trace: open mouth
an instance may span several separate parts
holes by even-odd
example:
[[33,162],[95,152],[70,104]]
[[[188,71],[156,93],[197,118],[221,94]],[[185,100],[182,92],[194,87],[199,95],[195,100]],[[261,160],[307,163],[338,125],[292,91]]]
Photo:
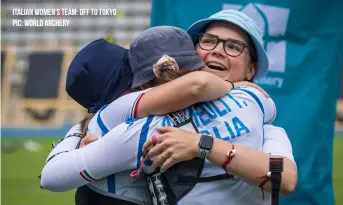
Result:
[[226,69],[223,65],[216,63],[210,62],[212,63],[208,63],[207,66],[211,69],[217,70],[220,71],[225,71]]

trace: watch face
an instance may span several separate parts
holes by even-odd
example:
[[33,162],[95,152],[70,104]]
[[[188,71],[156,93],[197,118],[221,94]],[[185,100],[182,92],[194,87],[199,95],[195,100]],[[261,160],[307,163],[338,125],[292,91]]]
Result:
[[202,134],[200,141],[200,143],[199,143],[201,147],[201,148],[209,150],[212,148],[213,140],[213,138],[209,136],[203,135]]

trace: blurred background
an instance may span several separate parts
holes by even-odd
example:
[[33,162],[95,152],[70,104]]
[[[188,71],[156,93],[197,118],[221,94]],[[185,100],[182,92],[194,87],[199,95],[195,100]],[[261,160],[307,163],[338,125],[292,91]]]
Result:
[[[48,154],[51,150],[51,143],[63,137],[72,125],[80,121],[87,111],[71,100],[65,91],[65,77],[70,62],[78,51],[90,42],[99,38],[104,38],[111,42],[127,47],[134,38],[142,31],[149,28],[152,2],[148,0],[121,0],[96,2],[81,0],[8,0],[1,2],[1,133],[1,201],[3,205],[55,205],[74,204],[74,191],[63,193],[54,193],[40,189],[38,177]],[[338,160],[343,158],[343,99],[343,81],[341,81],[336,115],[334,151],[334,165],[333,176],[336,204],[343,204],[343,162]],[[117,16],[14,16],[12,12],[14,8],[116,8]],[[21,27],[12,25],[13,19],[70,19],[69,27]]]
[[[137,34],[149,27],[151,3],[147,0],[111,1],[92,2],[73,0],[75,1],[14,1],[2,1],[2,30],[1,34],[2,46],[1,55],[2,99],[2,126],[7,128],[12,127],[29,128],[35,127],[53,128],[60,127],[66,123],[75,124],[85,112],[69,99],[65,91],[65,76],[69,65],[76,52],[92,41],[101,38],[105,38],[120,45],[127,47]],[[118,11],[116,15],[102,16],[37,16],[16,16],[12,14],[14,8],[96,8],[114,8]],[[59,27],[43,27],[12,26],[13,19],[66,19],[70,20],[69,26]],[[3,135],[15,134],[14,130],[3,130]]]
[[[104,38],[127,48],[136,35],[149,27],[151,4],[150,0],[124,0],[108,1],[62,0],[33,0],[27,1],[11,0],[9,1],[1,1],[1,117],[1,132],[2,136],[1,147],[2,174],[1,179],[1,205],[57,205],[74,204],[73,191],[65,193],[54,193],[40,189],[38,177],[48,154],[52,149],[51,145],[53,141],[57,142],[60,138],[64,136],[71,126],[79,122],[87,112],[85,109],[72,101],[65,91],[65,81],[67,69],[76,52],[89,43],[99,38]],[[115,8],[118,13],[114,16],[14,16],[12,12],[14,8]],[[67,19],[71,21],[68,27],[19,27],[11,25],[13,19]]]

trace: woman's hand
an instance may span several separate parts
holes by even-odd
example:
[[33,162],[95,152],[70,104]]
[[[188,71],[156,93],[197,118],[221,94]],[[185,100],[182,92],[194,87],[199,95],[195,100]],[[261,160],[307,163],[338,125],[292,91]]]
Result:
[[88,134],[83,138],[82,139],[80,143],[80,146],[79,147],[81,148],[87,145],[88,144],[89,144],[97,140],[99,138],[95,136],[90,134]]
[[241,81],[239,82],[235,82],[234,85],[236,87],[243,86],[247,86],[252,87],[258,90],[263,93],[263,95],[267,98],[269,98],[270,97],[268,93],[263,89],[256,84],[246,81]]
[[151,159],[152,157],[156,157],[151,167],[155,169],[155,168],[160,167],[160,171],[163,172],[165,171],[173,165],[180,162],[190,160],[198,156],[199,154],[199,148],[198,144],[201,136],[199,133],[192,133],[178,128],[170,127],[162,127],[156,129],[162,134],[156,137],[156,143],[153,147],[153,142],[151,138],[147,140],[143,147],[143,152],[146,153],[145,160]]

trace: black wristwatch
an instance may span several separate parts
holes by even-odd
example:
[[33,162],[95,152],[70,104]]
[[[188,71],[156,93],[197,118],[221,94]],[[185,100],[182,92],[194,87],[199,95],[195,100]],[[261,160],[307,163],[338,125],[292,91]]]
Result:
[[206,159],[208,155],[210,150],[212,149],[213,143],[213,137],[211,136],[205,135],[201,135],[199,143],[199,147],[200,149],[199,153],[199,157],[203,159]]

